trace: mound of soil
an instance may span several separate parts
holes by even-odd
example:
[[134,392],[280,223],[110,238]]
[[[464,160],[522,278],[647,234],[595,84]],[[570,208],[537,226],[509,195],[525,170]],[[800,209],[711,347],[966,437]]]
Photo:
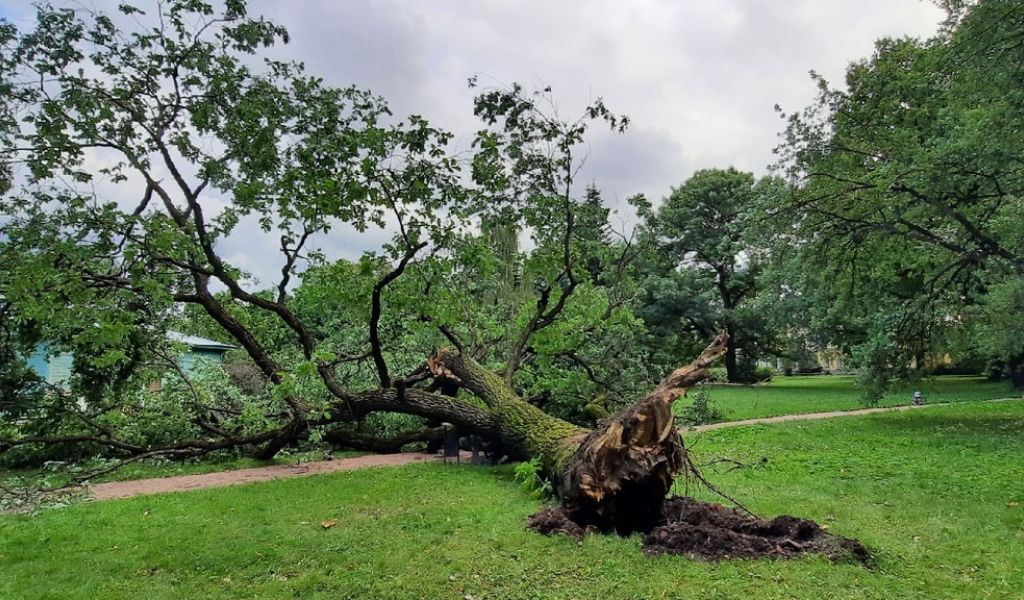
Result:
[[[662,521],[644,534],[643,550],[647,555],[669,554],[682,555],[696,559],[713,560],[762,557],[783,558],[809,553],[822,554],[834,560],[851,559],[867,564],[871,559],[867,549],[858,541],[830,534],[815,522],[786,515],[769,520],[760,518],[717,504],[700,502],[690,498],[677,496],[666,499],[662,512]],[[597,528],[574,522],[560,506],[544,509],[529,519],[527,526],[545,535],[562,534],[578,538],[596,532]]]

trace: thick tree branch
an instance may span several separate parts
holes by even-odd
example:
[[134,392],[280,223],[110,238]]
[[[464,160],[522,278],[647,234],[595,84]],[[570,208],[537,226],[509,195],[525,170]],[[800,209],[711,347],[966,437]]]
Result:
[[941,198],[936,198],[920,192],[904,184],[897,184],[892,187],[894,192],[908,194],[914,198],[933,207],[942,214],[953,219],[977,246],[988,254],[1000,257],[1008,261],[1018,273],[1024,274],[1024,258],[1018,256],[1004,248],[993,236],[986,232],[978,225],[973,222],[961,212],[952,207],[948,202]]
[[383,437],[343,428],[335,428],[326,432],[323,439],[334,446],[351,448],[355,449],[387,454],[401,452],[403,447],[409,444],[419,442],[425,442],[439,439],[444,435],[445,427],[429,427],[418,430],[402,432],[387,437]]
[[287,286],[290,281],[293,267],[298,259],[301,250],[313,232],[314,231],[304,224],[303,232],[293,248],[289,248],[287,236],[282,235],[281,240],[281,251],[286,257],[286,261],[281,270],[282,277],[277,287],[278,291],[276,302],[283,305],[287,292]]
[[369,339],[372,357],[377,370],[381,386],[386,388],[391,386],[391,381],[386,362],[384,358],[379,332],[379,324],[382,312],[381,303],[381,296],[384,289],[392,282],[403,274],[409,262],[413,259],[417,252],[426,246],[427,242],[422,242],[407,249],[396,268],[388,273],[375,284],[371,296],[371,312],[369,324]]

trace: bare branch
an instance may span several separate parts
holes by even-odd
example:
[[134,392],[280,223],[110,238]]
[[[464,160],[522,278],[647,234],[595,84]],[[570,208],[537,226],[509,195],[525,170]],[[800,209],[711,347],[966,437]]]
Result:
[[277,287],[278,291],[277,298],[277,304],[283,304],[286,296],[287,286],[290,280],[292,269],[300,254],[301,250],[313,232],[306,223],[303,226],[303,232],[293,248],[289,248],[287,242],[287,236],[282,235],[281,240],[281,251],[286,255],[286,261],[281,270],[282,276],[281,280]]
[[388,285],[403,274],[408,264],[414,257],[417,252],[426,246],[427,242],[422,242],[414,246],[410,247],[400,261],[396,268],[387,274],[374,286],[371,297],[371,311],[369,327],[369,339],[371,347],[371,354],[378,372],[379,379],[382,387],[386,388],[391,386],[391,381],[386,362],[384,358],[379,333],[379,323],[381,315],[381,294]]

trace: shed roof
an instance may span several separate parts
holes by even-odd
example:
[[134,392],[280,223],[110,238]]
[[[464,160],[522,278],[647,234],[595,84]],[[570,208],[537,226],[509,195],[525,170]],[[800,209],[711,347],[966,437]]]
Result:
[[201,337],[189,335],[180,332],[168,330],[166,333],[167,338],[173,341],[186,344],[192,348],[201,349],[226,351],[237,348],[236,346],[219,342]]

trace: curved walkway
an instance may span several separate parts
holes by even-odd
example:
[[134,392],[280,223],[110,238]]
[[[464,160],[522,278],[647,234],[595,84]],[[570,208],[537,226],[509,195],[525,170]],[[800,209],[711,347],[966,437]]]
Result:
[[[440,454],[403,453],[386,455],[373,455],[287,465],[279,465],[223,471],[200,474],[104,483],[91,486],[92,495],[98,500],[103,500],[249,483],[274,479],[352,470],[371,467],[394,466],[427,461],[441,461]],[[815,413],[795,414],[694,426],[686,429],[684,433],[708,431],[721,428],[804,420],[810,420],[922,409],[938,406],[948,406],[961,403],[932,404],[920,406],[906,405],[891,407]],[[1021,399],[1017,397],[975,402],[1001,402]],[[463,453],[462,460],[469,460],[469,453]]]
[[777,416],[735,421],[729,421],[688,427],[683,432],[699,432],[731,427],[761,424],[770,424],[790,421],[815,420],[838,417],[867,415],[881,413],[923,409],[935,407],[963,404],[969,404],[1003,402],[1018,400],[1022,398],[1002,398],[1000,399],[966,401],[916,405],[900,405],[888,407],[884,407],[813,413],[791,414]]
[[[427,461],[441,461],[441,454],[411,453],[368,455],[357,457],[300,463],[292,465],[281,464],[269,466],[221,471],[200,474],[100,483],[89,486],[93,497],[98,500],[125,498],[136,496],[242,484],[284,478],[352,470],[371,467],[394,466]],[[462,460],[469,460],[471,454],[463,452]]]

